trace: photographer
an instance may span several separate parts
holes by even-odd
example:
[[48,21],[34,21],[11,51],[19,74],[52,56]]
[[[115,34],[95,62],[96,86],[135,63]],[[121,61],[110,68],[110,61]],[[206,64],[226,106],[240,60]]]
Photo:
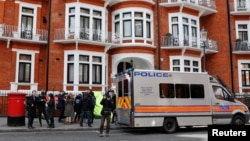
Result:
[[116,93],[115,95],[114,90],[111,90],[110,93],[113,104],[112,112],[112,116],[111,123],[115,123],[117,120],[116,106]]
[[46,97],[45,92],[41,92],[41,94],[39,94],[37,102],[38,114],[39,121],[40,125],[41,128],[42,124],[42,114],[43,114],[45,121],[46,119],[47,127],[49,127],[49,122],[47,117],[46,108]]
[[100,103],[103,107],[101,112],[102,118],[101,116],[100,132],[100,137],[104,136],[103,135],[103,131],[105,120],[106,122],[106,134],[107,138],[109,136],[110,126],[111,113],[114,106],[113,107],[113,103],[109,94],[107,92],[103,97],[103,98]]

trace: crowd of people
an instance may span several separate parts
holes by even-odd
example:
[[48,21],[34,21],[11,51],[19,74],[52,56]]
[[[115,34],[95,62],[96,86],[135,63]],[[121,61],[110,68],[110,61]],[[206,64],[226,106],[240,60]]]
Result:
[[[38,96],[35,90],[32,91],[32,95],[27,98],[27,106],[28,128],[33,130],[33,120],[37,117],[39,120],[40,126],[42,126],[42,120],[45,120],[48,128],[55,128],[54,118],[56,109],[59,110],[58,121],[69,125],[73,123],[77,123],[82,127],[86,122],[88,127],[92,127],[92,124],[95,118],[94,111],[96,104],[96,99],[93,91],[90,89],[77,95],[74,95],[70,93],[65,93],[64,91],[60,91],[58,95],[58,99],[56,103],[53,93],[49,93],[48,96],[43,91]],[[106,136],[109,136],[110,124],[115,122],[116,112],[115,113],[116,105],[116,98],[115,94],[113,90],[107,90],[103,96],[103,98],[100,103],[103,107],[101,113],[100,136],[102,138],[103,134],[104,127],[106,127]],[[111,119],[111,113],[114,114]],[[103,124],[106,123],[106,126]]]
[[58,122],[62,122],[62,119],[64,119],[65,124],[79,123],[81,127],[82,125],[83,127],[83,120],[86,119],[87,119],[88,123],[88,126],[91,127],[94,119],[94,110],[96,103],[96,99],[92,90],[88,90],[88,91],[83,92],[75,96],[72,94],[68,94],[63,92],[63,91],[59,93],[58,97],[58,101],[57,108],[59,111],[59,113]]
[[46,96],[44,92],[40,92],[42,93],[37,96],[37,93],[34,89],[32,92],[32,95],[27,98],[26,106],[28,121],[28,128],[31,129],[36,128],[34,127],[33,126],[33,122],[34,120],[38,115],[40,126],[42,126],[42,115],[43,115],[46,122],[48,128],[55,128],[54,120],[55,112],[55,103],[54,96],[51,92],[48,96],[49,96],[49,99],[46,99]]

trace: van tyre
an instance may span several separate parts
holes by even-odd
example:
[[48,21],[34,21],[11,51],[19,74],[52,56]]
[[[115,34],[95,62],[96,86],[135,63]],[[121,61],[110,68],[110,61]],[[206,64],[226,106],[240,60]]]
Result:
[[175,118],[165,118],[163,125],[163,131],[166,133],[172,133],[176,132],[176,131],[178,128],[177,122]]
[[240,116],[241,115],[237,115],[233,117],[232,121],[232,125],[244,125],[245,124],[245,120],[244,117]]

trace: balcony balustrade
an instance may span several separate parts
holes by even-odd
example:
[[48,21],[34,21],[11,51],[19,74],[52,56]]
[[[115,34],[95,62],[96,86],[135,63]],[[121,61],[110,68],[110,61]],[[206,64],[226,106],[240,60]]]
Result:
[[175,7],[173,6],[185,7],[199,11],[199,12],[201,16],[204,16],[215,13],[217,12],[216,7],[215,1],[213,0],[160,0],[160,2],[159,2],[161,6],[166,7]]
[[69,30],[66,28],[61,28],[59,29],[55,29],[54,38],[54,42],[58,42],[58,41],[62,42],[66,42],[73,41],[73,42],[77,40],[78,41],[94,42],[101,43],[112,43],[111,37],[109,36],[113,36],[109,32],[106,36],[103,31],[99,30],[92,30],[85,28],[77,28],[73,30]]
[[233,53],[238,54],[250,54],[250,42],[248,41],[235,41],[237,42],[232,42],[233,52]]
[[140,37],[127,37],[122,38],[119,33],[105,32],[100,30],[96,30],[85,28],[76,28],[73,30],[69,30],[66,28],[61,28],[59,29],[55,29],[54,38],[54,42],[63,43],[71,43],[76,42],[92,44],[105,45],[107,44],[112,45],[124,45],[131,44],[147,46],[153,46],[153,40],[148,38]]
[[41,29],[32,29],[31,27],[27,28],[22,28],[17,26],[2,24],[0,24],[0,39],[7,40],[17,40],[27,42],[47,43],[48,38],[48,34],[47,30]]
[[196,38],[189,38],[185,39],[177,37],[173,37],[163,36],[161,38],[161,48],[168,49],[193,49],[197,50],[202,49],[203,51],[203,47],[206,47],[207,52],[217,52],[218,50],[216,41],[208,39],[205,43],[205,45],[204,46],[204,42],[200,41]]

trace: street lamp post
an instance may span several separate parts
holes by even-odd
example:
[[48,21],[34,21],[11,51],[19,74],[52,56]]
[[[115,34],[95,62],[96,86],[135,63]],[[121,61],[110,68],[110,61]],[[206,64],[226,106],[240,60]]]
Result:
[[203,43],[203,71],[206,72],[206,44],[205,43],[207,39],[207,32],[204,28],[204,26],[200,32],[200,38]]

